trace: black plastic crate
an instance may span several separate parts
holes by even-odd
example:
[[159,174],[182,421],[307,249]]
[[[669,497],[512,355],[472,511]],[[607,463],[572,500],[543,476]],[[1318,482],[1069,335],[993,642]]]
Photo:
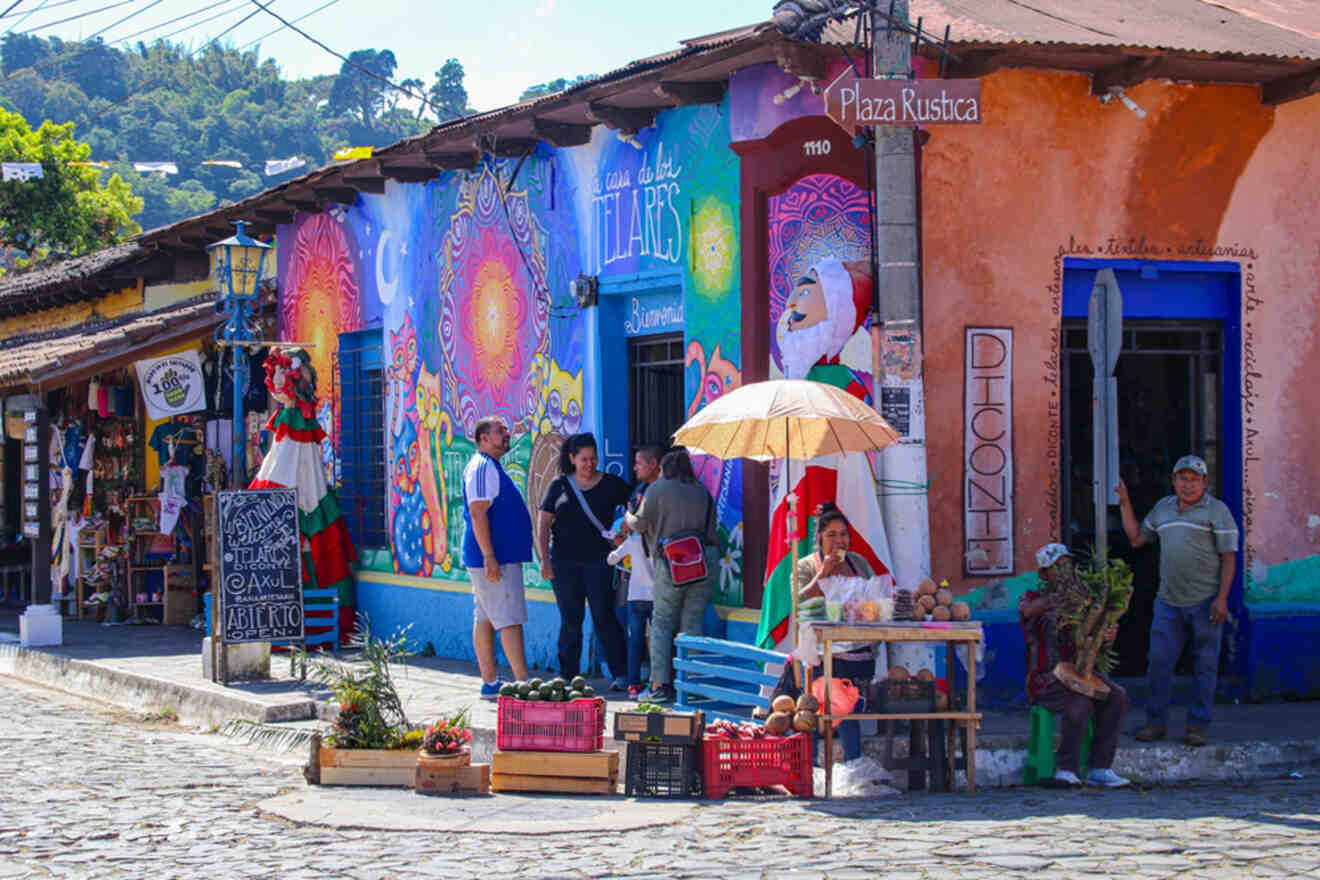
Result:
[[702,781],[700,763],[701,748],[699,744],[674,745],[639,741],[627,743],[625,783],[625,795],[632,797],[693,798],[702,796]]
[[901,682],[889,681],[873,682],[868,690],[868,712],[901,714],[906,713],[916,714],[936,712],[936,682],[910,679]]

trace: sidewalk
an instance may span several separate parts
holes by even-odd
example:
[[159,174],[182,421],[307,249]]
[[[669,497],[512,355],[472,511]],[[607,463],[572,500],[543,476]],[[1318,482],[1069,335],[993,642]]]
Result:
[[[330,697],[324,686],[291,676],[288,655],[273,655],[269,681],[234,683],[227,688],[202,678],[201,632],[185,627],[143,626],[106,626],[88,621],[64,621],[64,646],[22,649],[17,643],[17,609],[0,607],[0,675],[9,675],[147,714],[171,709],[183,724],[210,730],[236,718],[276,726],[295,735],[325,727],[317,716]],[[1320,771],[1320,702],[1217,706],[1210,745],[1196,750],[1180,744],[1183,715],[1175,707],[1168,740],[1144,745],[1124,735],[1114,769],[1148,783],[1277,778],[1295,771],[1310,775]],[[474,662],[415,657],[397,670],[397,683],[409,720],[420,725],[470,706],[474,732],[474,757],[481,761],[493,750],[496,706],[477,697],[480,683]],[[978,736],[977,785],[996,786],[1020,784],[1029,722],[1025,711],[986,712]],[[608,713],[634,705],[607,692],[608,681],[596,680],[593,685],[608,701]],[[1143,714],[1138,706],[1127,721],[1130,730],[1140,725]],[[867,752],[881,754],[883,740],[870,740]],[[607,743],[613,720],[607,716]]]

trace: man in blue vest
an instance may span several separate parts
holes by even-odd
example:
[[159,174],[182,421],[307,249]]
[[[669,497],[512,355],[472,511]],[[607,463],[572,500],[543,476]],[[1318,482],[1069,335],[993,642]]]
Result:
[[473,642],[482,680],[481,698],[494,701],[502,684],[498,677],[494,646],[495,632],[499,632],[501,645],[517,680],[529,678],[525,657],[522,626],[528,620],[521,565],[532,560],[532,525],[526,501],[499,462],[510,448],[510,431],[499,417],[488,416],[475,423],[474,435],[477,451],[465,466],[463,478],[465,530],[462,552],[465,566],[473,584],[474,609]]

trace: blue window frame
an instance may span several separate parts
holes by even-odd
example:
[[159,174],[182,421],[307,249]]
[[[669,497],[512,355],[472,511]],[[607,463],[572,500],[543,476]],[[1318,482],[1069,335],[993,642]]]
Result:
[[385,509],[386,475],[384,423],[385,418],[383,340],[381,328],[376,328],[339,335],[338,374],[340,393],[340,415],[341,501],[348,530],[357,548],[387,548]]

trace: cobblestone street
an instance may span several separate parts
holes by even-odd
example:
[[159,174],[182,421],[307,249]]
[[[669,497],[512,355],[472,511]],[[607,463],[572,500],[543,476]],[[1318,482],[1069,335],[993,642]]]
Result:
[[[1197,786],[1139,791],[1065,793],[1008,789],[967,795],[913,795],[869,801],[799,802],[744,800],[692,805],[592,799],[502,796],[458,801],[417,796],[406,790],[308,789],[300,775],[302,752],[283,754],[239,745],[218,736],[186,732],[163,719],[151,720],[8,678],[0,678],[0,764],[10,782],[0,805],[0,877],[590,877],[833,878],[856,877],[1078,877],[1320,877],[1320,782],[1310,778],[1234,786]],[[266,809],[280,794],[347,808],[351,819],[328,826],[289,823]],[[507,833],[372,830],[387,809],[417,815],[420,828],[455,816],[455,825],[490,827],[497,820]],[[614,814],[626,812],[634,830],[592,833],[582,827],[621,828]],[[541,833],[517,833],[521,822]]]

